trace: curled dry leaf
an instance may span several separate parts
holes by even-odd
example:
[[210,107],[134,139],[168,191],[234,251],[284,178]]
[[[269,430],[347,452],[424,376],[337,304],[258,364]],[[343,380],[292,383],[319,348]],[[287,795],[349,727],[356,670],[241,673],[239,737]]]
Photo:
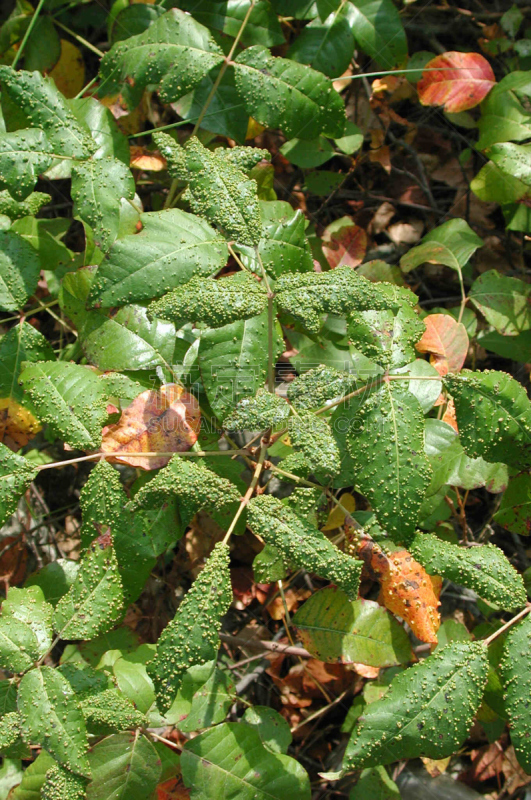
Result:
[[421,339],[415,346],[420,353],[429,353],[431,363],[442,377],[449,373],[456,373],[460,371],[465,361],[469,345],[468,335],[463,324],[446,314],[432,314],[424,318],[426,329]]
[[379,546],[368,537],[363,537],[357,549],[358,557],[364,561],[370,574],[380,582],[381,589],[378,601],[390,611],[406,621],[417,638],[428,643],[437,644],[437,632],[440,625],[439,598],[442,580],[439,576],[430,576],[406,549],[397,550],[389,554],[385,553]]
[[42,427],[40,423],[33,415],[30,411],[11,398],[0,398],[0,441],[15,452],[25,445],[40,431]]
[[167,165],[166,159],[156,150],[151,150],[142,146],[134,145],[130,147],[130,166],[137,169],[156,172],[164,170]]
[[322,239],[322,249],[329,264],[332,269],[343,266],[357,267],[363,260],[367,249],[367,236],[365,230],[357,225],[348,217],[343,217],[331,223],[325,230]]
[[422,79],[417,86],[419,97],[421,104],[428,106],[442,105],[447,113],[456,113],[470,109],[478,105],[485,97],[495,84],[496,80],[492,69],[488,61],[481,54],[450,51],[432,59],[425,65]]
[[[158,391],[148,390],[138,395],[124,411],[118,423],[103,428],[101,452],[114,454],[108,461],[127,464],[147,470],[152,470],[165,466],[170,460],[169,456],[153,457],[141,457],[143,452],[187,452],[197,440],[201,422],[200,408],[195,398],[178,385],[172,383],[162,386]],[[132,452],[139,453],[138,457],[124,454]]]

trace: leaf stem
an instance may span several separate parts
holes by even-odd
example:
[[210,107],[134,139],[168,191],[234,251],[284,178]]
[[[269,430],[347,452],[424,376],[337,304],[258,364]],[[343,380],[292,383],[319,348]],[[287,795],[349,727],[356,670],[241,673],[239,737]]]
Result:
[[200,457],[248,455],[248,448],[242,449],[215,451],[209,451],[163,452],[158,452],[154,451],[148,452],[99,452],[77,458],[54,462],[38,466],[39,471],[53,468],[57,468],[77,463],[93,460],[111,458],[134,457],[141,458],[171,457],[178,455],[181,457]]
[[488,637],[486,639],[482,640],[486,646],[487,646],[499,636],[512,626],[531,611],[531,603],[527,603],[526,607],[500,628]]
[[17,64],[21,57],[28,40],[34,27],[45,1],[46,0],[40,0],[33,14],[23,38],[11,65],[12,68],[15,69]]
[[77,93],[73,99],[75,100],[81,98],[85,92],[93,86],[97,81],[99,76],[97,75]]
[[[269,443],[269,434],[267,431],[262,439],[260,453],[251,482],[246,492],[241,501],[237,511],[221,543],[227,543],[240,517],[248,503],[257,485],[262,472],[266,454]],[[236,451],[229,451],[233,453]]]
[[82,45],[84,46],[98,56],[103,59],[104,53],[85,39],[76,33],[55,18],[54,23]]

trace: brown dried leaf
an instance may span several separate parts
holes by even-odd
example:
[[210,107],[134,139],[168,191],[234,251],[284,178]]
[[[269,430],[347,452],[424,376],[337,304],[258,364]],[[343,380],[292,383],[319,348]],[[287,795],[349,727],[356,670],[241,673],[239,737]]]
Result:
[[331,223],[325,230],[322,239],[322,249],[329,264],[332,269],[342,266],[356,267],[363,261],[367,248],[367,236],[365,230],[354,223],[350,217],[343,217]]
[[132,145],[130,148],[130,166],[137,169],[157,172],[166,169],[167,163],[165,158],[156,150],[150,150],[146,147],[142,146]]
[[[180,386],[172,383],[164,385],[158,391],[148,390],[138,395],[124,411],[118,423],[104,428],[101,448],[101,452],[114,454],[108,461],[127,464],[147,470],[157,469],[167,464],[172,456],[150,457],[141,457],[142,452],[152,452],[171,453],[188,451],[197,440],[201,422],[200,409],[196,399]],[[119,455],[122,451],[125,453],[138,452],[140,456]]]

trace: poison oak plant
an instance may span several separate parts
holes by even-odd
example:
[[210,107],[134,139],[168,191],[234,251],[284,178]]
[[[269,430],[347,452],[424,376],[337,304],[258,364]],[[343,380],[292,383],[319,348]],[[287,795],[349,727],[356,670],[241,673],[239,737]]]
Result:
[[[302,762],[287,753],[292,734],[276,709],[240,705],[229,671],[218,661],[219,634],[231,604],[230,553],[234,537],[248,529],[264,546],[254,560],[255,581],[271,585],[298,570],[310,573],[320,585],[293,618],[294,633],[315,658],[396,670],[381,697],[366,704],[343,753],[333,753],[323,778],[329,781],[363,769],[358,788],[378,780],[392,793],[396,788],[383,767],[415,757],[441,759],[457,753],[479,711],[479,720],[507,723],[519,765],[531,773],[531,626],[524,582],[501,547],[471,539],[461,493],[485,486],[494,495],[506,490],[493,517],[508,532],[528,534],[531,484],[531,405],[524,387],[505,371],[463,369],[471,340],[476,341],[475,307],[484,322],[478,342],[500,355],[530,343],[529,284],[491,269],[473,280],[470,262],[483,241],[463,219],[450,217],[403,255],[400,273],[378,260],[356,270],[341,235],[320,241],[304,216],[274,194],[270,150],[242,144],[253,130],[280,130],[287,141],[281,151],[293,164],[312,169],[330,152],[350,160],[363,144],[363,133],[345,115],[344,99],[331,82],[348,69],[356,52],[374,59],[377,70],[405,69],[407,37],[392,1],[114,4],[109,14],[110,40],[90,86],[67,98],[46,73],[50,70],[37,36],[53,48],[73,5],[42,1],[34,11],[14,12],[1,30],[6,46],[0,67],[0,309],[6,314],[0,340],[0,520],[7,523],[39,472],[72,463],[94,463],[81,492],[81,558],[59,560],[38,568],[20,587],[10,588],[0,610],[0,752],[15,772],[10,799],[113,800],[164,797],[162,783],[180,772],[192,798],[311,798],[310,778]],[[479,113],[480,140],[470,143],[487,157],[471,188],[484,199],[499,201],[511,229],[528,231],[531,119],[520,100],[531,88],[528,72],[513,72],[498,82],[483,55],[450,52],[429,63],[417,88],[421,102],[461,113],[484,102]],[[168,557],[199,511],[209,514],[224,532],[156,643],[138,644],[123,621],[161,557]],[[420,315],[417,296],[401,277],[427,262],[448,266],[458,274],[462,304]],[[475,630],[474,640],[463,625],[437,642],[442,579],[476,592],[491,621]],[[119,104],[123,115],[144,104],[149,118],[166,122],[143,132],[144,174],[130,168],[130,147],[108,106]],[[57,347],[32,323],[36,310],[51,311],[64,332]],[[141,179],[153,165],[161,173],[157,198],[145,213]],[[283,392],[275,369],[281,355],[297,352],[296,375]],[[358,597],[362,575],[381,584],[380,603]],[[452,509],[460,523],[460,542],[445,523]],[[63,243],[72,204],[77,234]],[[98,49],[66,25],[70,38],[94,51]],[[51,215],[56,203],[43,187],[68,199]],[[169,742],[160,734],[172,727],[180,734]],[[411,632],[427,646],[412,650]],[[52,461],[52,452],[78,451]]]

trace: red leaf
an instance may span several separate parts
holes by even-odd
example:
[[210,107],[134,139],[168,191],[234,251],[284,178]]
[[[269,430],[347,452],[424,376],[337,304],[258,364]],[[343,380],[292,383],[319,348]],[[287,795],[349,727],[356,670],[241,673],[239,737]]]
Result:
[[363,260],[367,247],[367,236],[365,230],[353,223],[349,217],[344,217],[328,225],[322,237],[322,249],[329,264],[332,269],[343,266],[357,267]]
[[463,53],[455,51],[450,51],[434,58],[426,64],[421,81],[417,84],[417,88],[421,104],[429,106],[442,105],[447,112],[455,113],[467,110],[476,106],[482,101],[496,82],[495,76],[489,63],[484,57],[476,53]]
[[455,373],[460,371],[465,361],[469,345],[469,339],[464,325],[458,322],[451,316],[444,314],[432,314],[424,318],[426,329],[421,339],[416,345],[416,349],[421,353],[430,353],[430,362],[442,377],[450,372]]

